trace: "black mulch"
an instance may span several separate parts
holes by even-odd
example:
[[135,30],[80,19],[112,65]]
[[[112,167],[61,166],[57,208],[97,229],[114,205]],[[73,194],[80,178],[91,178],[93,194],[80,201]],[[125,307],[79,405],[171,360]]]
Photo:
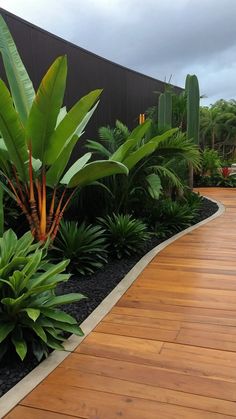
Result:
[[[105,267],[89,277],[79,276],[73,276],[68,282],[61,285],[58,289],[58,294],[74,292],[80,292],[88,297],[80,302],[63,307],[64,310],[75,317],[79,323],[85,320],[88,316],[116,286],[129,271],[138,261],[141,257],[154,247],[161,243],[163,239],[152,238],[145,246],[142,252],[128,259],[123,259],[119,261],[115,260],[109,260],[109,262]],[[0,364],[0,397],[10,389],[32,370],[36,367],[38,363],[36,359],[29,355],[23,363],[16,358],[15,354],[9,354],[8,359],[5,358]],[[216,212],[218,208],[216,204],[204,198],[202,207],[199,213],[198,222],[210,216]]]

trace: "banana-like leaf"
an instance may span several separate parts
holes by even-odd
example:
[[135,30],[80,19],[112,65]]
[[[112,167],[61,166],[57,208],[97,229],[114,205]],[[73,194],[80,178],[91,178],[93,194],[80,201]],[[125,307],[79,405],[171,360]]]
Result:
[[128,139],[130,140],[126,140],[115,152],[110,158],[110,160],[119,161],[121,162],[126,158],[129,151],[131,149],[135,146],[136,142],[136,140],[134,139]]
[[57,58],[48,70],[41,83],[38,90],[29,115],[26,132],[27,132],[27,137],[32,145],[32,151],[33,157],[40,160],[45,164],[45,154],[47,151],[47,147],[49,143],[49,139],[53,133],[57,122],[59,112],[60,112],[63,101],[66,83],[67,71],[67,60],[65,55]]
[[[76,131],[75,135],[72,136],[67,142],[56,161],[52,164],[47,173],[47,185],[51,187],[55,187],[59,183],[62,176],[64,172],[69,160],[73,149],[76,143],[79,139],[82,134],[85,127],[93,114],[99,103],[99,100],[95,105],[85,116]],[[62,108],[60,112],[61,113],[64,108]]]
[[110,158],[110,160],[118,161],[123,162],[126,157],[128,157],[129,151],[141,140],[144,136],[150,127],[152,121],[147,119],[143,124],[137,126],[131,133],[128,138],[115,152]]
[[53,164],[59,156],[67,141],[72,135],[76,134],[79,127],[83,120],[96,102],[102,91],[101,88],[97,90],[93,91],[79,100],[66,115],[55,130],[51,136],[48,141],[47,148],[45,155],[45,162],[49,165]]
[[0,51],[2,55],[4,65],[15,107],[18,113],[23,124],[25,124],[35,95],[33,85],[26,70],[17,50],[16,46],[8,28],[2,16],[0,14]]
[[59,113],[58,116],[56,124],[56,128],[58,126],[65,116],[66,116],[67,112],[66,106],[65,106],[61,108]]
[[151,125],[151,121],[152,120],[148,119],[142,124],[137,126],[130,134],[128,138],[129,139],[135,139],[136,141],[136,143],[142,139],[147,132]]
[[28,151],[27,153],[25,130],[20,120],[19,116],[14,107],[12,99],[10,93],[5,84],[1,79],[0,82],[0,130],[2,135],[10,157],[11,162],[14,164],[22,180],[27,180],[28,176],[26,163],[28,159]]
[[164,134],[151,138],[148,143],[145,144],[132,153],[126,158],[124,159],[123,164],[127,166],[129,170],[133,168],[140,160],[147,156],[151,154],[157,149],[159,145],[167,139],[173,136],[178,130],[178,128],[174,128],[165,132]]
[[89,184],[97,180],[111,175],[118,174],[128,174],[128,170],[126,166],[121,163],[108,160],[103,161],[98,161],[92,162],[86,165],[77,173],[73,176],[68,185],[69,189],[77,186],[84,186]]
[[133,168],[140,160],[154,152],[156,148],[156,144],[150,141],[142,146],[137,150],[130,154],[123,162],[124,164],[129,170]]
[[60,183],[67,185],[68,185],[73,176],[81,170],[87,163],[90,159],[92,155],[91,153],[86,153],[86,154],[76,161],[65,174],[62,179]]
[[72,151],[75,145],[78,140],[78,135],[73,135],[69,143],[63,148],[63,150],[57,159],[51,166],[47,172],[46,178],[47,184],[50,187],[54,188],[59,183],[62,176],[67,165]]

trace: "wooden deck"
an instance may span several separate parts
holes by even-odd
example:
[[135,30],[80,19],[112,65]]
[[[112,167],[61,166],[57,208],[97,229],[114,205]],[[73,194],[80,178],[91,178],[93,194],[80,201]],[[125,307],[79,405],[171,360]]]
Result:
[[72,354],[13,410],[5,418],[12,419],[61,419],[70,418],[113,419],[121,418],[134,419],[219,419],[236,417],[236,203],[236,191],[227,189],[202,189],[202,193],[219,200],[226,206],[226,212],[219,218],[183,237],[165,249],[152,261],[118,303],[97,327]]

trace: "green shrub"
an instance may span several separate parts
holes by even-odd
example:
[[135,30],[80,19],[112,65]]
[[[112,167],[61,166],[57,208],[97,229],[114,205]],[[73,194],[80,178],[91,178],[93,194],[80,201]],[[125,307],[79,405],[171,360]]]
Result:
[[113,214],[114,215],[98,219],[101,224],[105,229],[105,232],[111,253],[119,259],[126,256],[129,256],[141,250],[144,244],[150,237],[150,235],[147,230],[147,226],[141,220],[133,218],[131,215]]
[[[166,237],[163,236],[163,232],[167,234],[171,233],[175,233],[189,227],[193,222],[196,215],[196,211],[195,211],[186,203],[175,201],[170,200],[172,199],[166,199],[159,202],[152,210],[149,221],[153,230],[158,237]],[[160,236],[159,235],[159,229],[160,231]]]
[[7,230],[0,241],[0,360],[10,348],[14,348],[22,361],[31,350],[38,360],[47,355],[50,348],[62,350],[63,332],[71,332],[79,335],[83,334],[75,319],[57,308],[59,306],[81,300],[84,296],[80,294],[71,294],[56,296],[55,291],[56,287],[60,282],[68,280],[70,275],[62,273],[68,264],[67,260],[55,265],[49,263],[45,260],[46,248],[41,248],[39,244],[33,244],[33,238],[30,232],[18,239],[13,230]]
[[105,240],[104,231],[100,226],[92,225],[91,224],[86,226],[84,222],[79,226],[78,223],[69,221],[62,221],[59,233],[53,245],[54,255],[57,258],[63,258],[70,259],[70,269],[81,274],[89,274],[102,267],[107,261],[106,238]]

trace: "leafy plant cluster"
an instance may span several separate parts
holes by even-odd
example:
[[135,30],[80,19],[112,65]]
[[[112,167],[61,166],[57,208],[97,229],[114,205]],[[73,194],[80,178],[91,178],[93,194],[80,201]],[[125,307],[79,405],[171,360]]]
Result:
[[201,167],[200,171],[196,173],[195,178],[195,182],[196,186],[217,187],[219,186],[224,187],[236,187],[236,175],[231,168],[231,164],[223,160],[217,150],[207,148],[201,152],[202,158],[201,163]]

